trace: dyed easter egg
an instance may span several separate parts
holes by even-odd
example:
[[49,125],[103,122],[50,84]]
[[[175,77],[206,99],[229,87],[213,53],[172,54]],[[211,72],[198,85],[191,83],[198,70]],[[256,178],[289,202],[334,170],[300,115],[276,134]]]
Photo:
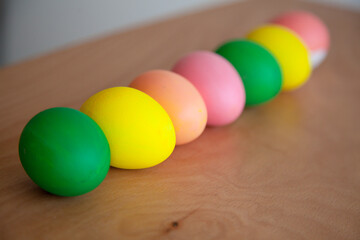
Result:
[[205,102],[208,114],[208,120],[207,124],[211,126],[220,126],[228,124],[236,120],[243,111],[245,100],[244,88],[240,76],[231,64],[224,58],[212,52],[202,51],[198,51],[189,54],[180,59],[173,68],[173,71],[183,76],[193,84],[197,89],[199,91]]
[[244,84],[246,96],[246,105],[249,106],[260,104],[268,101],[272,99],[280,92],[282,85],[282,76],[280,67],[275,58],[262,46],[254,42],[247,40],[233,40],[222,45],[215,51],[217,53],[225,58],[233,65],[240,75]]
[[109,142],[111,155],[111,166],[119,168],[130,169],[140,169],[154,166],[164,161],[173,151],[175,144],[175,133],[173,125],[167,113],[156,101],[146,94],[138,90],[127,87],[116,87],[103,90],[90,97],[81,107],[81,111],[91,117],[101,128],[104,132]]
[[317,67],[325,58],[327,54],[330,43],[329,31],[324,23],[318,17],[313,14],[309,12],[301,11],[291,11],[283,14],[269,21],[274,24],[278,24],[288,28],[295,32],[303,41],[307,46],[310,51],[311,58],[311,62],[313,67]]
[[44,190],[56,195],[65,196],[74,196],[86,193],[96,188],[104,179],[110,167],[110,151],[108,142],[101,128],[89,117],[79,111],[68,108],[52,108],[39,113],[30,120],[22,131],[19,144],[19,154],[22,165],[31,179]]
[[311,72],[311,66],[309,54],[307,49],[300,38],[292,31],[280,25],[264,25],[254,30],[247,35],[247,39],[251,40],[265,47],[275,58],[279,64],[283,75],[283,80],[282,91],[289,91],[298,88],[307,81]]
[[180,75],[169,71],[161,70],[154,70],[142,74],[133,80],[130,86],[139,90],[149,95],[161,105],[165,109],[173,123],[176,135],[176,144],[178,145],[187,143],[199,137],[205,128],[207,120],[207,113],[205,104],[200,94],[192,84]]

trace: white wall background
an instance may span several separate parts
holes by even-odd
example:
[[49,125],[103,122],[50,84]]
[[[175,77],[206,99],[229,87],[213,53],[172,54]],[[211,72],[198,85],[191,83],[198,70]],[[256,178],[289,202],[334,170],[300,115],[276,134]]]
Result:
[[[75,43],[113,31],[117,31],[135,26],[144,22],[157,20],[185,12],[198,10],[220,4],[237,0],[0,0],[0,66],[13,63],[43,54],[49,51]],[[340,5],[360,10],[360,0],[312,0],[315,1]]]

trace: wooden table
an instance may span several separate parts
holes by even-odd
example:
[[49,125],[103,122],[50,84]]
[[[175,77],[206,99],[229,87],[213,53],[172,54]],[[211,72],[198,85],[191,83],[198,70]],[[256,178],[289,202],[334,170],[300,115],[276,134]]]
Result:
[[[360,239],[360,29],[360,13],[303,2],[277,0],[271,1],[264,0],[233,4],[177,18],[102,38],[15,65],[0,69],[0,239],[246,239]],[[18,157],[17,146],[21,130],[32,116],[44,109],[57,106],[78,108],[92,94],[107,87],[127,85],[136,75],[151,69],[169,69],[182,54],[199,49],[211,50],[226,40],[241,37],[253,28],[282,11],[297,8],[311,10],[325,21],[331,32],[331,51],[324,63],[313,73],[310,81],[298,91],[281,95],[268,104],[246,110],[234,124],[220,128],[208,128],[199,139],[187,145],[177,147],[169,159],[159,166],[145,170],[127,170],[111,169],[105,180],[97,189],[86,195],[70,198],[53,196],[41,190],[31,181],[22,168]]]

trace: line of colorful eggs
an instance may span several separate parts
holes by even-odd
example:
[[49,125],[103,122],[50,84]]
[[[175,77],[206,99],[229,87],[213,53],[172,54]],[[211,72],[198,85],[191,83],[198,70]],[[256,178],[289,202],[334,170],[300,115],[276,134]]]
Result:
[[245,39],[233,40],[222,44],[215,52],[201,51],[190,53],[179,60],[171,71],[155,70],[141,74],[127,87],[116,87],[103,90],[90,97],[82,106],[80,111],[68,108],[52,108],[39,113],[28,122],[21,135],[19,145],[20,160],[26,172],[35,183],[48,192],[63,196],[75,196],[94,190],[104,179],[110,166],[126,169],[140,169],[155,166],[169,157],[175,146],[188,143],[199,137],[207,125],[214,126],[223,126],[231,123],[239,117],[245,107],[264,103],[274,98],[281,91],[295,90],[306,82],[313,66],[317,66],[325,57],[329,44],[329,36],[325,25],[314,15],[304,12],[289,12],[250,32]]

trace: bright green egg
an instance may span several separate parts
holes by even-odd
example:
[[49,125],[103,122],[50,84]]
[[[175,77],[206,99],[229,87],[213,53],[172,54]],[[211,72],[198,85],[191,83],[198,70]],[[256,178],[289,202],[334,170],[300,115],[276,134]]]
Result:
[[22,165],[30,178],[39,186],[46,191],[56,195],[65,196],[74,196],[86,193],[96,188],[104,179],[110,167],[110,151],[108,142],[101,128],[89,117],[83,113],[77,110],[69,108],[52,108],[39,113],[30,120],[24,128],[20,138],[19,147],[19,154]]
[[224,57],[235,67],[242,79],[244,85],[246,96],[246,105],[248,106],[260,104],[264,103],[272,99],[280,92],[282,85],[282,73],[279,64],[271,53],[263,47],[256,43],[248,40],[233,40],[221,45],[216,51],[216,53]]

